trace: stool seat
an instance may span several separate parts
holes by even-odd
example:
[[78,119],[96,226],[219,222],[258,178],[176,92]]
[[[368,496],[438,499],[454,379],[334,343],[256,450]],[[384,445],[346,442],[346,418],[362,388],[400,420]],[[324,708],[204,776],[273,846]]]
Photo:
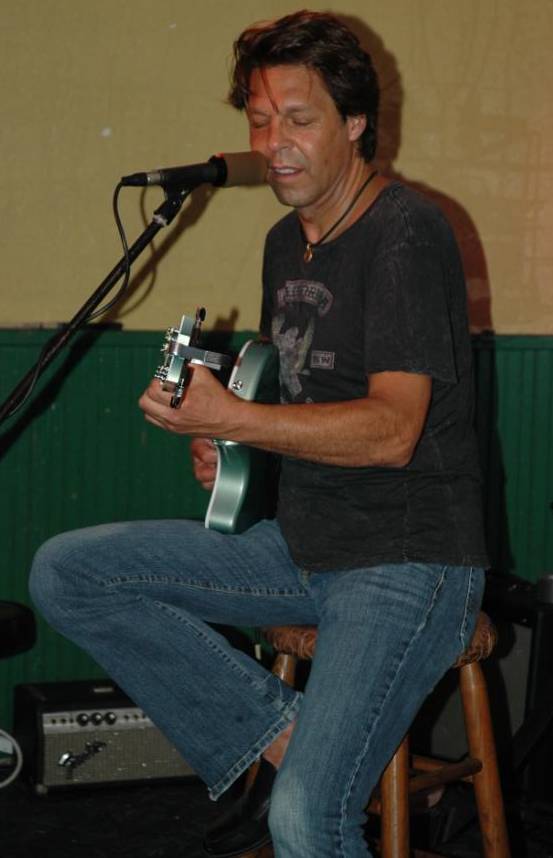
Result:
[[[310,660],[314,657],[317,639],[317,628],[313,626],[280,626],[263,629],[264,636],[277,652],[294,656],[301,660]],[[458,668],[469,663],[486,660],[493,650],[497,641],[497,633],[494,625],[486,614],[481,612],[478,618],[476,627],[469,645],[460,655],[451,667]]]
[[[410,853],[409,810],[409,796],[421,791],[431,790],[460,779],[473,785],[479,819],[484,858],[510,858],[510,854],[488,697],[484,675],[479,663],[489,657],[497,641],[497,632],[489,617],[481,611],[470,643],[451,666],[458,671],[469,754],[463,761],[451,763],[433,758],[409,755],[409,737],[405,736],[382,775],[370,801],[368,796],[368,810],[381,815],[381,858],[406,858]],[[312,660],[316,649],[317,628],[313,626],[280,626],[263,629],[264,635],[277,653],[272,672],[293,686],[297,660]]]

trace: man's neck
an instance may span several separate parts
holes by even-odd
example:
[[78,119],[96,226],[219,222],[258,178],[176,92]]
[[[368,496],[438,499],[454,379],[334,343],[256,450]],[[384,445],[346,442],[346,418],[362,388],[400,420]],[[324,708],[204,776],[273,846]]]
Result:
[[332,227],[343,217],[343,219],[329,235],[329,240],[336,238],[357,220],[375,200],[383,186],[389,183],[386,179],[378,176],[374,177],[363,190],[349,212],[348,209],[363,186],[375,171],[373,164],[357,159],[353,164],[350,172],[346,179],[337,187],[330,192],[327,198],[318,201],[312,205],[297,210],[304,235],[307,241],[314,245],[321,241]]

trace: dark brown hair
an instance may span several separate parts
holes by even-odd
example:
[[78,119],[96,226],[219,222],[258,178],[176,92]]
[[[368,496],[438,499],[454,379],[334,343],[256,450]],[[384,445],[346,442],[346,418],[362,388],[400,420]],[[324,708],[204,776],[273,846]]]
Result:
[[250,75],[254,69],[282,65],[303,65],[317,71],[321,76],[342,118],[349,116],[366,115],[367,125],[358,142],[360,154],[369,162],[375,155],[379,94],[377,78],[370,55],[363,50],[357,38],[348,27],[332,15],[303,10],[271,22],[254,25],[243,32],[234,44],[234,61],[229,102],[238,109],[245,109],[248,100]]

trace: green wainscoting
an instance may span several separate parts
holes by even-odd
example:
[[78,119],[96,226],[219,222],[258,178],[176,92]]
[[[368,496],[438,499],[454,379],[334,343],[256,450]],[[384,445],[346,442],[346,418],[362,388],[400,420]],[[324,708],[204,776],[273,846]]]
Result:
[[483,492],[488,546],[492,564],[498,571],[510,572],[530,581],[535,581],[547,573],[553,573],[553,336],[499,336],[483,335],[474,339],[474,354],[476,389],[476,424],[483,475]]
[[[161,336],[156,332],[145,332],[90,329],[80,333],[66,352],[49,368],[27,405],[0,429],[0,519],[1,523],[0,598],[28,603],[27,574],[34,551],[46,538],[60,531],[113,520],[170,517],[203,518],[208,497],[192,478],[187,452],[187,441],[162,432],[145,423],[136,403],[160,359]],[[474,338],[477,390],[477,425],[484,475],[484,493],[489,546],[495,566],[533,581],[553,568],[553,451],[553,337],[485,336]],[[48,628],[39,618],[39,640],[31,652],[0,661],[0,726],[10,726],[12,685],[19,682],[77,679],[102,675],[100,669],[82,652]],[[40,330],[0,330],[0,403],[31,366],[50,334]],[[210,337],[209,347],[222,351],[237,351],[251,331]]]
[[[203,518],[209,495],[192,479],[187,439],[170,435],[146,423],[136,403],[161,360],[162,333],[90,329],[80,333],[66,352],[58,356],[39,384],[28,405],[0,428],[0,518],[1,524],[0,599],[28,602],[27,575],[35,549],[48,537],[61,531],[116,520],[177,517]],[[87,655],[49,628],[38,616],[38,642],[31,652],[0,661],[0,727],[10,724],[12,688],[17,682],[54,681],[101,676],[102,672]],[[33,364],[52,331],[0,330],[0,401],[4,401],[19,380]],[[233,335],[211,335],[209,345],[219,351],[236,352],[252,332]]]

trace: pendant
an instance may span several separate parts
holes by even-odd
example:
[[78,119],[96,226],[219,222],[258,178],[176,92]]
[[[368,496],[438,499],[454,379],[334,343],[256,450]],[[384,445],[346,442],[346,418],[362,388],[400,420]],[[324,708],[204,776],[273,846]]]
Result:
[[308,242],[305,249],[304,256],[304,260],[307,264],[308,263],[312,260],[313,256],[312,245]]

